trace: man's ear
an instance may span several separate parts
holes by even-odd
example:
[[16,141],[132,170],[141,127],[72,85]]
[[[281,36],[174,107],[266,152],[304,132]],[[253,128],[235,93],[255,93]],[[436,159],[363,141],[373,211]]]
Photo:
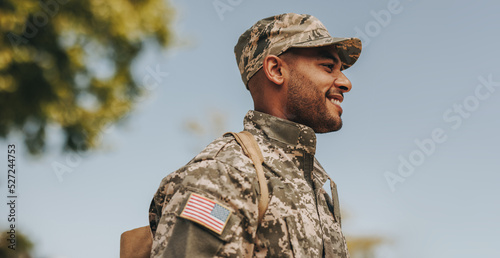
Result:
[[264,58],[263,62],[263,66],[262,68],[265,74],[269,81],[270,81],[277,85],[283,85],[285,81],[285,77],[286,71],[283,69],[286,64],[280,57],[273,55],[269,55]]

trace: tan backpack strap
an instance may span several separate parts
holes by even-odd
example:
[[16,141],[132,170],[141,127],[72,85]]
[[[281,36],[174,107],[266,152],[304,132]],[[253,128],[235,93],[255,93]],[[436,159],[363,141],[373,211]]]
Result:
[[142,227],[133,229],[122,233],[120,241],[120,258],[143,258],[150,257],[153,239],[152,238],[152,233],[149,225]]
[[259,146],[254,137],[249,131],[243,131],[239,133],[227,132],[233,135],[236,140],[241,146],[244,152],[253,162],[256,171],[260,189],[260,197],[258,203],[259,214],[258,219],[259,225],[261,223],[269,202],[269,193],[266,179],[264,175],[263,166],[262,166],[264,159],[261,151]]

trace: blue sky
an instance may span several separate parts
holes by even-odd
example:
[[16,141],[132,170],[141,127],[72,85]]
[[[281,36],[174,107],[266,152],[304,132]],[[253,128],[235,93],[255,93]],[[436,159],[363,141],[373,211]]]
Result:
[[[210,114],[218,113],[227,117],[222,131],[241,131],[244,114],[253,107],[250,96],[241,81],[234,57],[233,48],[240,34],[261,18],[285,12],[307,13],[318,17],[334,36],[345,37],[360,36],[365,46],[358,62],[345,72],[352,82],[354,88],[345,95],[343,116],[344,126],[340,132],[318,135],[317,158],[338,185],[341,204],[346,213],[343,229],[347,235],[379,235],[391,240],[378,251],[378,257],[432,258],[443,257],[500,257],[498,248],[500,179],[500,89],[498,15],[500,4],[495,1],[406,0],[396,1],[268,1],[258,0],[177,2],[173,2],[178,11],[174,28],[177,41],[169,51],[161,51],[152,43],[132,66],[138,82],[146,82],[149,95],[137,103],[137,108],[121,126],[110,128],[104,134],[102,148],[96,152],[73,155],[52,150],[43,159],[33,160],[23,154],[18,155],[18,228],[32,237],[36,244],[37,257],[63,258],[98,257],[118,257],[119,236],[123,231],[148,224],[148,205],[162,178],[186,163],[212,139],[210,134],[198,137],[185,132],[184,124],[188,120],[197,120],[212,129]],[[58,178],[53,164],[63,164],[71,169]],[[18,149],[24,148],[16,137],[0,143],[4,151],[8,143],[18,143]],[[217,11],[213,3],[223,3],[230,7],[224,12]],[[1,180],[1,192],[6,193],[6,182]],[[152,73],[155,69],[161,72],[156,81]],[[7,160],[1,159],[0,165],[5,168]],[[6,219],[1,219],[0,226],[6,226]],[[59,139],[53,134],[54,146]]]

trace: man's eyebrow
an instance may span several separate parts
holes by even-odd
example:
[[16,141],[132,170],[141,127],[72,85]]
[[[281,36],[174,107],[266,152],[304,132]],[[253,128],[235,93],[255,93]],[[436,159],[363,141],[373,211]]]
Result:
[[319,57],[323,59],[332,59],[335,64],[339,63],[341,61],[331,53],[330,52],[325,50],[321,50],[318,54]]

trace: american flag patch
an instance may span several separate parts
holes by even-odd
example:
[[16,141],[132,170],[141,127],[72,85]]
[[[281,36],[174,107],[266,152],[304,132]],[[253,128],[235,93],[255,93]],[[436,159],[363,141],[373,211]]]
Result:
[[197,194],[191,192],[191,194],[180,216],[181,217],[193,221],[202,225],[215,232],[220,235],[223,231],[226,225],[231,213],[231,211],[218,203]]

